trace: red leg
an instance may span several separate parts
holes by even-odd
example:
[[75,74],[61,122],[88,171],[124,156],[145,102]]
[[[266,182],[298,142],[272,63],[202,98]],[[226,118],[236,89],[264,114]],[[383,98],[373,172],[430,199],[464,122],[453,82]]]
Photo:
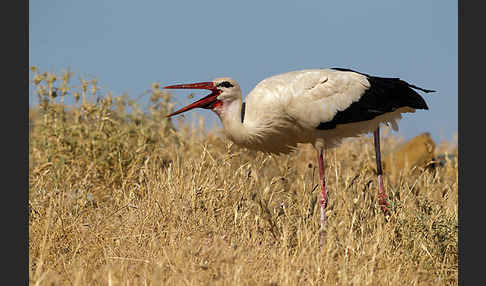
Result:
[[327,188],[325,183],[324,172],[323,150],[322,149],[317,151],[318,159],[321,188],[321,203],[320,201],[321,206],[320,227],[320,243],[321,249],[325,242],[325,233],[324,228],[326,221],[326,209],[328,201],[328,193]]
[[389,210],[389,205],[387,201],[387,196],[384,190],[383,179],[383,174],[381,162],[380,141],[379,128],[378,126],[377,128],[374,132],[374,142],[375,148],[376,160],[378,179],[378,198],[381,208],[385,215],[390,215]]

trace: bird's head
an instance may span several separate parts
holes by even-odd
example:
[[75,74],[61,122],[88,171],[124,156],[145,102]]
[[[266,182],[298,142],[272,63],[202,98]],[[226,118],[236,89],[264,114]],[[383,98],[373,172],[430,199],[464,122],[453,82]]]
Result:
[[178,110],[166,116],[167,118],[195,108],[199,108],[210,109],[217,112],[223,108],[225,104],[228,104],[237,99],[241,99],[241,90],[239,84],[235,80],[225,77],[227,78],[218,78],[210,82],[205,82],[174,85],[163,87],[167,89],[206,89],[211,91],[211,93],[201,99]]

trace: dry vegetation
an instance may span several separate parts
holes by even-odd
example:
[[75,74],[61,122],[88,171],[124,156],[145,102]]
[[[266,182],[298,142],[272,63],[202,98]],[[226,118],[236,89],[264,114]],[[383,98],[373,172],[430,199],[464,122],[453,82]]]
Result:
[[[182,125],[177,131],[164,116],[171,109],[170,94],[163,92],[154,83],[148,106],[143,108],[127,97],[102,94],[95,80],[82,80],[79,86],[70,86],[72,74],[66,72],[58,76],[40,72],[34,68],[33,79],[40,105],[30,108],[29,193],[29,276],[31,285],[457,285],[458,259],[457,237],[458,233],[458,166],[456,160],[448,160],[444,166],[412,173],[405,172],[393,183],[385,177],[385,186],[390,198],[393,214],[387,222],[377,204],[373,145],[369,137],[354,139],[327,153],[326,173],[330,193],[326,246],[319,252],[318,174],[315,164],[315,152],[308,146],[303,146],[294,154],[276,157],[241,149],[212,131],[208,134]],[[385,153],[398,145],[401,141],[388,135],[381,146]],[[457,152],[457,145],[442,142],[435,153]],[[64,97],[75,97],[76,104],[64,106]]]

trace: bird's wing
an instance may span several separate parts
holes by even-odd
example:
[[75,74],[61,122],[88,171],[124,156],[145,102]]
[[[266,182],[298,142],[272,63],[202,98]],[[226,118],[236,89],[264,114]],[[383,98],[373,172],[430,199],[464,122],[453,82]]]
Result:
[[346,110],[353,103],[359,101],[361,97],[370,86],[366,76],[353,72],[347,72],[331,70],[322,70],[318,72],[307,72],[296,84],[291,102],[287,106],[287,112],[308,128],[315,128],[322,123],[331,121],[339,111]]
[[268,78],[259,83],[251,93],[250,100],[258,101],[261,104],[273,104],[274,108],[280,108],[279,113],[284,114],[306,129],[314,129],[322,123],[331,121],[338,111],[342,111],[349,107],[352,103],[358,101],[360,98],[370,86],[366,76],[355,72],[341,71],[326,69],[318,69],[314,70],[308,70],[296,71],[282,74]]
[[[285,73],[268,78],[259,83],[247,97],[249,126],[253,125],[257,128],[263,126],[263,130],[275,130],[300,138],[295,140],[308,140],[308,136],[314,137],[316,129],[326,131],[327,137],[339,137],[354,136],[374,130],[381,123],[390,123],[394,130],[398,129],[396,122],[404,112],[413,112],[417,109],[428,109],[427,105],[424,100],[414,89],[420,90],[427,93],[433,91],[417,87],[397,78],[390,78],[376,77],[345,69],[323,69],[321,70],[304,70]],[[346,124],[349,128],[342,130]]]

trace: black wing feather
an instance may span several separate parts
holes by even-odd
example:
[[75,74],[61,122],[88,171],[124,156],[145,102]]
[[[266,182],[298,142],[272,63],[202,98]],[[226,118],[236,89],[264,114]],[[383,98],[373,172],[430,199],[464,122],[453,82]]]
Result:
[[337,112],[332,121],[320,123],[316,128],[320,130],[333,129],[337,127],[335,125],[370,120],[385,113],[392,112],[401,107],[410,107],[416,109],[422,109],[429,110],[425,100],[413,89],[417,89],[427,93],[435,91],[417,87],[406,82],[398,78],[389,78],[372,76],[362,73],[357,72],[353,70],[341,68],[333,68],[334,70],[343,71],[355,72],[366,76],[370,84],[370,88],[368,88],[358,101],[353,103],[347,109]]

